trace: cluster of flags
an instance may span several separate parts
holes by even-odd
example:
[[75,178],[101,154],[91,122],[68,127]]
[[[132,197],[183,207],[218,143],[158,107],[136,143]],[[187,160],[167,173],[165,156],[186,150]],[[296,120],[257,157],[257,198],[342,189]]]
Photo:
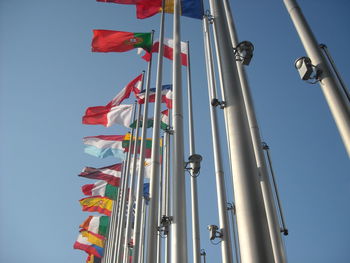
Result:
[[[126,153],[134,154],[134,159],[139,154],[141,138],[132,137],[130,133],[120,135],[106,135],[88,136],[83,138],[84,152],[98,158],[111,157],[118,162],[101,168],[85,167],[78,176],[83,178],[96,180],[92,183],[81,186],[82,193],[86,196],[79,201],[83,211],[98,213],[90,216],[81,224],[78,237],[74,245],[74,249],[84,250],[88,255],[86,263],[100,263],[104,253],[105,244],[108,237],[108,232],[111,226],[111,218],[114,205],[121,202],[121,189],[123,174],[126,164]],[[145,104],[145,91],[143,87],[143,74],[139,74],[115,95],[113,99],[104,106],[95,106],[87,108],[82,118],[82,123],[88,125],[101,125],[108,127],[119,125],[135,130],[137,124],[141,127],[143,117],[133,118],[136,109],[134,105],[124,103],[132,94],[139,105]],[[159,41],[152,43],[152,33],[139,33],[99,29],[95,29],[93,33],[91,48],[92,52],[126,52],[133,49],[138,49],[139,54],[143,53],[141,58],[146,61],[150,61],[152,54],[159,52]],[[97,0],[97,2],[106,2],[120,4],[135,5],[137,18],[142,19],[155,15],[163,10],[167,13],[173,13],[174,0],[165,0],[162,8],[162,0]],[[161,112],[160,128],[164,130],[169,129],[169,109],[172,109],[172,85],[162,85],[161,100],[167,108]],[[196,0],[181,0],[181,15],[202,20],[203,11],[202,1]],[[146,139],[145,146],[144,179],[149,180],[151,172],[152,139]],[[165,58],[172,60],[174,43],[172,39],[165,38],[163,44]],[[182,65],[187,66],[187,60],[188,52],[186,43],[181,42],[181,53]],[[152,87],[149,91],[149,103],[155,102],[156,89]],[[149,189],[149,183],[145,182],[143,189],[144,195],[148,195]],[[147,128],[153,127],[154,120],[150,118],[146,120]],[[135,169],[139,170],[141,166],[138,161]],[[130,174],[134,174],[132,166],[130,164]],[[134,146],[135,142],[137,147],[134,153]],[[159,146],[162,147],[162,141]]]

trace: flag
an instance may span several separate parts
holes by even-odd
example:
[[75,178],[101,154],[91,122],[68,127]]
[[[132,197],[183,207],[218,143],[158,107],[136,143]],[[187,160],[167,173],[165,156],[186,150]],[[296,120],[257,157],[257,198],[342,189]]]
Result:
[[[171,109],[172,107],[172,85],[170,84],[166,85],[163,85],[162,88],[161,102],[166,104],[166,107]],[[138,94],[136,94],[136,97],[139,104],[144,104],[145,100],[145,90],[143,90]],[[151,88],[149,92],[149,102],[155,102],[156,88]]]
[[105,237],[103,236],[98,234],[82,229],[81,228],[80,233],[81,233],[83,237],[87,238],[87,241],[93,244],[94,245],[98,246],[103,248],[105,244],[104,245]]
[[106,2],[120,4],[124,4],[131,5],[136,4],[138,0],[95,0],[98,2]]
[[125,156],[122,144],[123,141],[125,136],[123,135],[100,135],[98,136],[92,136],[84,137],[82,142],[86,145],[85,146],[84,152],[93,156],[100,158],[104,158],[109,156],[113,156],[119,159],[123,160]]
[[[169,118],[168,117],[168,110],[165,110],[161,112],[161,116],[160,127],[162,130],[166,130],[168,129],[168,125],[167,123]],[[153,119],[148,119],[147,122],[147,128],[152,128],[153,126]],[[129,127],[134,129],[136,128],[137,120],[132,123],[131,123]],[[142,120],[140,120],[140,127],[142,127]]]
[[[161,12],[162,8],[162,0],[139,0],[136,4],[137,14],[137,18],[142,19],[149,17]],[[181,15],[184,16],[197,19],[203,19],[203,6],[201,0],[181,0]],[[174,13],[174,0],[165,0],[165,5],[164,12],[169,13]]]
[[101,235],[106,237],[107,233],[107,229],[109,224],[109,217],[107,216],[89,216],[79,227],[85,230]]
[[86,262],[87,263],[101,263],[101,258],[99,258],[93,255],[94,254],[89,254],[87,259]]
[[[163,45],[163,56],[171,60],[173,60],[173,53],[174,43],[173,39],[164,38]],[[187,43],[182,41],[181,42],[181,63],[183,66],[187,66],[187,58],[188,54]],[[159,51],[159,41],[158,41],[153,44],[151,52],[154,53],[158,53]],[[146,51],[142,58],[143,59],[147,61],[150,61],[151,55],[151,53]],[[142,49],[138,49],[138,53],[141,54],[143,53]]]
[[148,51],[150,50],[152,46],[151,33],[137,33],[120,31],[106,30],[93,30],[92,52],[123,52],[128,51],[132,49],[140,47]]
[[101,106],[91,107],[87,108],[85,114],[82,119],[83,124],[95,125],[100,124],[109,127],[115,124],[119,124],[124,126],[128,128],[131,122],[132,116],[133,105],[125,105],[111,106]]
[[106,197],[98,197],[100,196],[94,197],[95,196],[91,197],[84,198],[79,201],[82,207],[82,210],[85,211],[94,212],[98,212],[106,215],[109,216],[111,215],[112,205],[112,200]]
[[113,200],[117,200],[119,189],[120,188],[112,185],[111,185],[104,181],[97,181],[96,183],[92,184],[87,184],[82,186],[82,191],[85,195],[90,196],[98,196],[107,197]]
[[83,170],[78,176],[79,176],[91,179],[103,180],[107,182],[109,184],[114,186],[118,186],[120,185],[120,181],[122,169],[122,163],[117,163],[119,164],[116,164],[100,168],[86,167]]
[[82,250],[89,254],[91,254],[97,257],[101,258],[103,255],[103,248],[93,244],[92,243],[88,241],[88,238],[83,236],[80,232],[77,240],[74,244],[73,248],[76,249]]
[[140,93],[141,89],[142,81],[142,74],[140,74],[123,88],[113,99],[110,103],[105,106],[111,106],[109,107],[120,105],[120,103],[126,99],[130,97],[131,92],[135,92],[133,93],[136,94]]
[[[129,148],[131,148],[131,153],[134,154],[134,140],[131,144],[131,147],[129,147],[130,143],[130,137],[131,137],[130,133],[125,134],[125,138],[122,144],[123,147],[125,152],[129,152]],[[147,138],[146,140],[145,147],[145,158],[151,158],[152,150],[151,151],[152,144],[152,140],[151,138]],[[140,151],[141,139],[139,136],[137,143],[137,151],[136,151],[139,155]],[[135,138],[132,139],[135,140]]]

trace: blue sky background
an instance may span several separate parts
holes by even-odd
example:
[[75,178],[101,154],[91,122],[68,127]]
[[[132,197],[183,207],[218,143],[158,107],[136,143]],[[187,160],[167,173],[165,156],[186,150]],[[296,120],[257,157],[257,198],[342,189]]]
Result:
[[[145,32],[159,28],[159,16],[144,20],[136,20],[134,7],[79,0],[45,1],[41,0],[23,1],[0,0],[0,132],[1,136],[0,159],[0,262],[8,263],[29,262],[44,263],[85,262],[85,252],[71,249],[78,234],[78,226],[90,213],[82,212],[78,200],[83,197],[79,187],[92,181],[76,177],[84,166],[101,167],[115,162],[112,158],[102,160],[83,154],[82,136],[110,134],[123,134],[127,130],[116,126],[109,128],[81,125],[81,117],[88,106],[106,105],[115,94],[147,66],[135,52],[102,54],[90,52],[92,29],[106,29],[137,32]],[[302,263],[350,262],[349,247],[350,242],[349,219],[350,167],[348,158],[334,122],[319,86],[301,82],[293,62],[305,53],[282,1],[234,0],[231,4],[240,40],[248,40],[254,43],[255,51],[253,60],[247,71],[263,138],[270,146],[287,225],[291,234],[285,239],[289,262]],[[192,77],[197,150],[204,158],[199,183],[201,246],[207,250],[207,263],[219,262],[220,247],[212,245],[208,239],[207,225],[218,223],[205,67],[203,53],[202,24],[197,20],[182,18],[182,39],[191,42]],[[346,83],[350,84],[349,24],[350,3],[345,0],[326,0],[312,1],[298,0],[319,42],[327,45]],[[171,63],[165,61],[164,84],[171,83]],[[225,158],[228,200],[232,201],[229,167]],[[171,15],[167,15],[166,37],[172,37]],[[224,127],[221,116],[222,143],[225,142]],[[154,70],[152,84],[156,83]],[[225,143],[223,153],[227,156]]]

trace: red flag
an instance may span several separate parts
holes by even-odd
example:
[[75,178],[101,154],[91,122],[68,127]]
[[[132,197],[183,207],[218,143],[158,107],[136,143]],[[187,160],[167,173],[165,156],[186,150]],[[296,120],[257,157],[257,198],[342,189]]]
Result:
[[120,4],[128,4],[130,5],[135,4],[139,1],[137,0],[95,0],[98,2],[106,2]]

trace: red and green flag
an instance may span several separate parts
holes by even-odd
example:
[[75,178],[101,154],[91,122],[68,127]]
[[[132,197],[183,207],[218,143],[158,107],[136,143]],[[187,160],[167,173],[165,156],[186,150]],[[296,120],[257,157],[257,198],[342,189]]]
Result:
[[107,233],[107,230],[109,222],[109,217],[107,216],[89,216],[80,226],[80,228],[106,237]]
[[117,200],[119,189],[119,188],[108,183],[104,181],[98,181],[93,184],[87,184],[82,186],[82,191],[85,195],[90,196],[98,196],[107,197],[113,200]]
[[137,33],[120,31],[106,30],[93,30],[92,52],[125,52],[137,48],[142,48],[145,50],[150,52],[152,45],[151,33]]

